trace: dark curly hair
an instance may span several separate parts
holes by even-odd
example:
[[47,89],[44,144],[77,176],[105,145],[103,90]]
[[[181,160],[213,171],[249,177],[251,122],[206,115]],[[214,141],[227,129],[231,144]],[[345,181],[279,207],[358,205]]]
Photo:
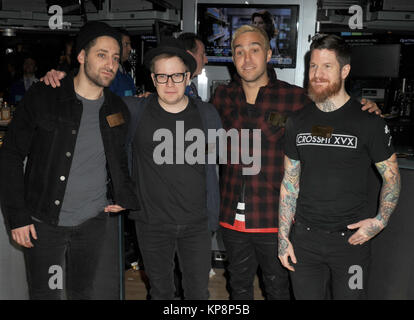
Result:
[[274,21],[273,17],[269,11],[263,10],[264,11],[254,12],[251,18],[251,21],[253,24],[255,16],[256,17],[261,17],[265,24],[265,28],[264,28],[268,36],[269,40],[270,40],[274,37],[275,31]]

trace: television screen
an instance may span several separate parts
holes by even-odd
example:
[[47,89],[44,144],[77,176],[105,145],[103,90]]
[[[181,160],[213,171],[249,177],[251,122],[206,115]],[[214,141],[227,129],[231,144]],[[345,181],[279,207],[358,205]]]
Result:
[[198,34],[204,42],[209,63],[227,63],[232,62],[231,43],[232,36],[236,29],[245,24],[252,24],[264,28],[269,37],[272,53],[271,63],[280,68],[295,68],[296,64],[297,36],[297,26],[299,11],[299,5],[255,5],[211,4],[198,4],[197,8],[198,22]]
[[157,38],[157,42],[158,44],[166,37],[174,37],[174,34],[180,31],[180,27],[177,25],[168,23],[158,20],[156,20],[153,26],[154,32]]
[[379,44],[377,45],[356,45],[351,47],[351,71],[350,76],[353,78],[398,78],[399,76],[401,44]]

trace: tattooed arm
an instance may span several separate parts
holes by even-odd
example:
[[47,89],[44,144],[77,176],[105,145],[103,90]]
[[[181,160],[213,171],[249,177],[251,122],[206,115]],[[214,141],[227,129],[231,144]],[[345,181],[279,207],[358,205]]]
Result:
[[293,263],[297,263],[292,244],[289,240],[289,235],[296,209],[296,203],[299,191],[300,161],[291,159],[285,156],[284,162],[285,170],[280,190],[279,205],[279,226],[278,239],[279,243],[278,252],[278,256],[283,266],[294,272],[294,268],[290,264],[288,258],[290,257]]
[[354,229],[359,228],[357,232],[348,240],[350,244],[356,245],[358,244],[362,244],[377,235],[381,230],[385,228],[388,223],[390,217],[398,202],[401,186],[400,176],[399,172],[397,159],[394,153],[389,159],[382,162],[376,163],[377,169],[381,175],[383,180],[380,197],[380,203],[377,216],[371,219],[366,219],[354,224],[348,226],[349,229]]

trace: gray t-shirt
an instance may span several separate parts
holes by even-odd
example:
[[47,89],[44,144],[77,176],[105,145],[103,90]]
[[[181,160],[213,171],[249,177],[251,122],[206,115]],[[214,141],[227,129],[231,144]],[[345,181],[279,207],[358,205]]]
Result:
[[61,210],[59,218],[58,226],[76,226],[98,215],[108,203],[106,195],[107,188],[106,185],[107,179],[106,160],[99,122],[99,111],[104,101],[104,97],[94,100],[88,100],[78,95],[77,98],[83,102],[83,110],[71,167]]

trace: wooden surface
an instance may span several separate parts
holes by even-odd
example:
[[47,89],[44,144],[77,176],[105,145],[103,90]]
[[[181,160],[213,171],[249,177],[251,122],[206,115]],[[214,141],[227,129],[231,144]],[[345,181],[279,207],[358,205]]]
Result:
[[[125,296],[126,300],[145,300],[147,297],[147,292],[148,292],[146,287],[147,279],[144,271],[138,270],[136,271],[131,269],[126,271],[125,276],[125,289],[126,293]],[[213,270],[215,274],[210,276],[209,287],[210,296],[210,300],[229,300],[229,294],[226,288],[227,282],[225,274],[225,270],[217,268]],[[254,283],[255,289],[254,296],[255,300],[263,300],[262,293],[258,282],[258,278],[256,275]]]

